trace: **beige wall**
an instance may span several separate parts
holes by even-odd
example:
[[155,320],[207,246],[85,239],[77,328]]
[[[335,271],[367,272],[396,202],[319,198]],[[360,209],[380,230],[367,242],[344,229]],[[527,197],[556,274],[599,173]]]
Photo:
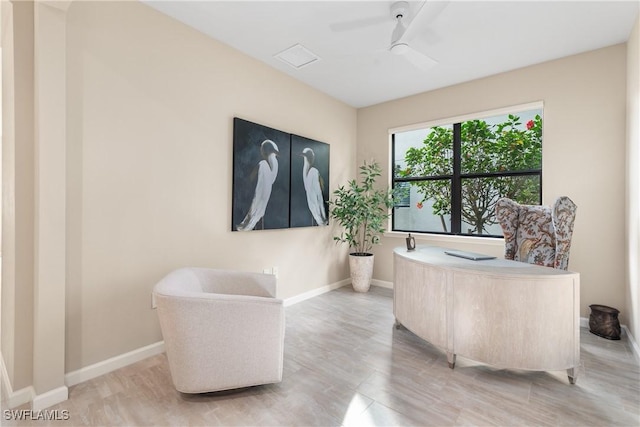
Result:
[[627,245],[626,308],[628,325],[637,341],[640,337],[640,238],[640,17],[638,17],[627,44],[627,152],[626,156],[627,162],[627,204],[626,209]]
[[30,385],[38,396],[59,388],[56,393],[67,396],[64,384],[65,284],[65,194],[65,84],[65,38],[64,9],[39,2],[2,2],[3,30],[3,222],[2,317],[2,353],[6,366],[11,391],[21,390],[18,395],[30,394]]
[[[34,375],[33,386],[38,396],[54,390],[60,395],[59,399],[66,399],[67,391],[64,378],[65,358],[66,240],[66,167],[65,162],[66,152],[66,10],[68,2],[37,2],[34,7],[34,86],[35,90],[34,97],[34,160],[36,168],[34,187],[35,214],[34,219],[34,230],[33,369]],[[48,405],[38,399],[34,406]]]
[[2,54],[3,58],[3,136],[2,171],[3,187],[2,296],[2,353],[13,390],[17,390],[31,385],[33,380],[33,293],[34,231],[33,227],[34,213],[34,90],[33,80],[34,72],[33,4],[26,2],[2,2],[3,26]]
[[150,308],[152,285],[171,270],[183,266],[202,266],[258,271],[275,266],[279,268],[278,297],[288,298],[347,278],[346,248],[335,248],[330,227],[240,233],[230,231],[232,186],[232,120],[234,116],[331,144],[331,189],[348,179],[355,170],[356,110],[298,82],[139,3],[74,2],[67,14],[68,129],[67,332],[67,372],[80,368],[161,340],[156,312]]
[[[625,44],[611,47],[526,68],[358,110],[358,162],[373,157],[385,165],[389,165],[389,150],[388,129],[395,127],[537,101],[544,101],[543,186],[543,203],[550,204],[560,195],[569,195],[578,207],[569,269],[581,273],[581,316],[588,316],[588,305],[595,303],[610,305],[622,310],[625,305],[625,229],[624,224],[625,188],[626,60]],[[392,281],[392,247],[405,244],[403,240],[388,235],[376,250],[375,279]],[[450,238],[434,241],[438,244],[502,255],[502,241],[474,238]],[[434,242],[428,238],[422,242]]]

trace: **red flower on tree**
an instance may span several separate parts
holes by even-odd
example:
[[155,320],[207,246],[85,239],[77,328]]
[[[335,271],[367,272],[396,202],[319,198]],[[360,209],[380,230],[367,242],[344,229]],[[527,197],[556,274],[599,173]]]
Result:
[[531,120],[526,123],[527,130],[531,130],[534,126],[534,122],[535,121]]
[[422,209],[423,208],[423,204],[422,202],[418,202],[416,205],[416,206],[418,209]]

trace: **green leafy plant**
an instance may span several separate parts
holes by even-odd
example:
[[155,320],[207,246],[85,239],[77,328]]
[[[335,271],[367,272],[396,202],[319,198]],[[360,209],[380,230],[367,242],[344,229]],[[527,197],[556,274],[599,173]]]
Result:
[[381,175],[381,167],[375,162],[369,164],[365,161],[360,168],[361,182],[359,183],[354,179],[348,182],[347,186],[341,186],[333,192],[334,199],[329,201],[331,218],[335,219],[345,229],[340,235],[333,238],[337,242],[347,243],[354,250],[353,254],[363,256],[369,254],[374,244],[379,243],[380,236],[385,230],[385,221],[389,216],[389,209],[394,205],[391,190],[375,189],[375,180]]

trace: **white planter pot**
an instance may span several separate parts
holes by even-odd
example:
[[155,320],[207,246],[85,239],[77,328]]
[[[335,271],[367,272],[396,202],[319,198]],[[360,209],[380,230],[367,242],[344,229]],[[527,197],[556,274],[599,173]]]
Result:
[[372,277],[374,261],[374,255],[366,256],[356,256],[350,253],[349,258],[349,262],[353,289],[357,292],[367,292],[370,287]]

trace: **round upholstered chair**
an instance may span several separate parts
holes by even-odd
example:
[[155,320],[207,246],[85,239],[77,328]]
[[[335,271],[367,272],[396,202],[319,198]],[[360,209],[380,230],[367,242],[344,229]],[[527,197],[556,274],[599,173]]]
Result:
[[278,382],[282,381],[285,320],[283,300],[275,298],[276,280],[274,275],[200,268],[184,268],[172,272],[155,285],[154,290],[160,324],[173,383],[177,390],[184,393],[198,393],[225,390]]

